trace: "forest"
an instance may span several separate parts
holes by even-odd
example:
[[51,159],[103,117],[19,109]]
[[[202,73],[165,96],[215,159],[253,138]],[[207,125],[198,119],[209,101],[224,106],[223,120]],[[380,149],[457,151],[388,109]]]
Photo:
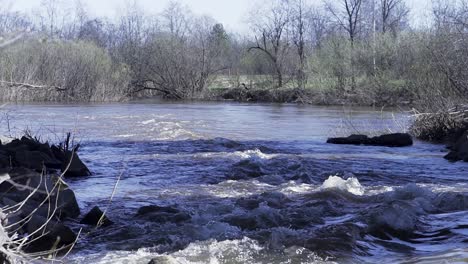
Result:
[[468,73],[465,68],[468,57],[468,1],[434,1],[428,24],[410,22],[416,19],[404,0],[355,0],[325,1],[310,3],[304,0],[259,1],[246,17],[251,33],[243,34],[228,31],[211,17],[196,15],[189,8],[178,2],[171,2],[160,14],[148,14],[135,2],[129,2],[116,18],[92,17],[85,4],[77,1],[69,7],[57,0],[44,0],[38,12],[26,13],[14,11],[6,3],[0,6],[0,34],[2,41],[0,52],[0,98],[4,101],[57,101],[61,102],[116,101],[155,96],[178,100],[197,99],[207,100],[228,99],[243,101],[292,102],[331,105],[348,104],[378,106],[416,106],[421,112],[453,107],[468,95]]

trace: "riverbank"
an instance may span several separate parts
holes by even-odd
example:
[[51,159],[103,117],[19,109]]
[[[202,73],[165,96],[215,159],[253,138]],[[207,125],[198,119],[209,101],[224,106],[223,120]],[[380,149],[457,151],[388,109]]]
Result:
[[65,178],[88,176],[92,174],[80,159],[77,152],[80,145],[70,146],[69,135],[66,141],[57,145],[52,145],[46,142],[42,142],[30,136],[24,136],[20,139],[11,139],[3,137],[0,146],[0,198],[2,239],[1,260],[13,263],[20,261],[30,261],[37,258],[48,258],[69,252],[77,241],[79,232],[70,228],[70,223],[74,221],[80,216],[81,212],[74,192],[65,181]]
[[238,102],[281,103],[292,103],[316,105],[338,106],[342,105],[353,106],[393,107],[397,106],[404,107],[412,106],[413,100],[410,94],[400,93],[393,91],[379,93],[379,96],[372,93],[362,91],[350,92],[346,92],[330,89],[326,90],[314,89],[285,88],[275,89],[253,89],[241,87],[239,88],[233,88],[211,89],[203,93],[199,98],[201,100],[224,101],[226,100]]

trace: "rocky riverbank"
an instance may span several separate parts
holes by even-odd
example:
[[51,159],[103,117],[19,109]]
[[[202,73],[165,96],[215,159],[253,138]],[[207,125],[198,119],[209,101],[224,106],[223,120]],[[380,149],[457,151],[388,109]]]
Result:
[[[47,255],[63,252],[69,249],[77,240],[77,231],[70,228],[67,223],[80,217],[81,212],[74,193],[65,182],[65,177],[75,177],[92,175],[90,171],[80,159],[77,153],[79,145],[70,148],[67,144],[52,145],[48,143],[41,143],[39,140],[26,136],[20,139],[16,139],[0,144],[0,199],[2,227],[6,237],[3,244],[4,252],[14,252],[27,255],[31,253],[37,253]],[[92,220],[88,223],[95,224]]]

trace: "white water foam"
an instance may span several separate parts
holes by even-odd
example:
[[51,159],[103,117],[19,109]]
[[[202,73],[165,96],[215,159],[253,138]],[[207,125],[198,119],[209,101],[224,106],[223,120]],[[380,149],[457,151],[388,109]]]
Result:
[[135,252],[121,251],[108,252],[107,254],[96,254],[92,255],[75,257],[74,263],[80,263],[80,262],[105,264],[124,263],[136,264],[141,263],[147,263],[152,259],[155,263],[168,264],[219,264],[223,263],[240,264],[275,263],[279,264],[296,263],[290,261],[297,258],[307,261],[299,263],[336,263],[321,258],[314,253],[306,249],[298,247],[289,248],[285,250],[284,254],[266,254],[264,247],[260,246],[258,242],[252,239],[245,237],[241,239],[220,241],[214,240],[201,241],[192,243],[189,246],[182,250],[167,254],[159,254],[151,253],[151,249],[141,249]]
[[346,180],[338,176],[331,176],[326,180],[324,182],[320,188],[321,190],[334,189],[338,189],[344,191],[346,191],[355,195],[364,195],[365,190],[364,188],[360,183],[357,178],[353,177],[351,177],[347,179]]
[[234,154],[242,159],[258,159],[263,160],[270,159],[276,156],[277,155],[271,154],[266,154],[262,152],[258,149],[253,149],[255,150],[237,151]]
[[155,119],[149,119],[151,120],[142,121],[141,124],[146,125],[153,123],[157,122],[156,121]]

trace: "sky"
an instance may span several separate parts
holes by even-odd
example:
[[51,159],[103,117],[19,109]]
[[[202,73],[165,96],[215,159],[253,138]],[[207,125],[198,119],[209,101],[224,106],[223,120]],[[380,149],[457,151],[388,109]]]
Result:
[[[246,22],[248,15],[256,3],[264,0],[180,0],[178,1],[188,6],[195,14],[202,15],[207,15],[211,16],[219,22],[223,24],[227,29],[236,31],[240,33],[247,33],[249,28]],[[126,5],[127,0],[81,0],[88,8],[88,10],[92,15],[100,17],[104,16],[109,17],[116,17]],[[412,11],[412,15],[417,18],[413,20],[413,24],[424,23],[424,18],[427,17],[427,12],[430,8],[430,4],[431,0],[406,0],[408,5]],[[170,0],[136,0],[139,6],[148,13],[152,14],[156,14],[160,12],[166,7]],[[10,0],[14,9],[27,12],[31,12],[40,6],[41,0]],[[57,0],[73,7],[75,0]],[[320,3],[322,0],[308,0],[312,3]]]

